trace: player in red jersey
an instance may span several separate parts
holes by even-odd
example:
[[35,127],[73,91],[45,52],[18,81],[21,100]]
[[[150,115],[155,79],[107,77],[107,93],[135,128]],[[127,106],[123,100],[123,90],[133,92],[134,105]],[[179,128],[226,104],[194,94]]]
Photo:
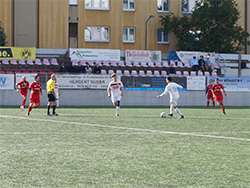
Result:
[[211,89],[212,91],[212,85],[213,87],[212,80],[209,80],[209,84],[206,89],[205,96],[205,98],[207,94],[207,104],[206,108],[209,108],[210,98],[212,100],[213,104],[213,108],[217,108],[215,106],[214,98]]
[[[23,76],[22,81],[21,81],[17,83],[16,84],[16,89],[18,93],[20,91],[20,96],[21,95],[23,99],[22,100],[22,105],[20,107],[22,112],[24,109],[24,108],[27,96],[29,86],[29,82],[25,80],[27,79],[25,78],[27,77]],[[20,85],[20,89],[19,91],[18,86],[19,85]]]
[[212,87],[212,90],[211,90],[215,99],[216,99],[217,104],[220,106],[222,106],[222,110],[224,114],[226,114],[225,112],[225,108],[223,102],[223,96],[221,90],[223,91],[225,96],[227,96],[226,91],[225,93],[224,87],[223,85],[219,83],[219,79],[217,78],[215,79],[215,83]]
[[28,116],[30,115],[30,110],[31,112],[32,108],[36,108],[40,106],[40,93],[42,97],[41,83],[39,81],[40,79],[38,75],[36,76],[35,77],[35,81],[28,87],[31,89],[30,102],[28,109],[27,117]]

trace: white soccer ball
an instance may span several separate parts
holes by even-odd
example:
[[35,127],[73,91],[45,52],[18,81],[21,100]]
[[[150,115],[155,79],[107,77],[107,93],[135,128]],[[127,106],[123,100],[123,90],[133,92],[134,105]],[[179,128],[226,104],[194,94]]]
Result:
[[161,118],[166,118],[166,113],[164,112],[163,111],[160,115]]

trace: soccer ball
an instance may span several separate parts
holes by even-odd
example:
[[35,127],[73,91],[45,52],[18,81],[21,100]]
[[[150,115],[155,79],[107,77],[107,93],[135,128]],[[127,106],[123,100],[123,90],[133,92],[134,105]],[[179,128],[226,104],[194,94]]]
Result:
[[166,113],[164,112],[163,111],[160,115],[161,118],[166,118]]

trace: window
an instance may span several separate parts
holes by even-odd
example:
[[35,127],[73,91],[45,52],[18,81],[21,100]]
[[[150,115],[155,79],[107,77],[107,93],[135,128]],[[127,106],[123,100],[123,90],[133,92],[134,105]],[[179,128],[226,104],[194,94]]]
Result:
[[123,0],[123,10],[130,11],[135,11],[135,0]]
[[161,29],[157,29],[157,43],[160,44],[169,44],[169,34],[164,34],[164,33]]
[[126,43],[134,43],[135,41],[135,28],[123,28],[123,42]]
[[85,27],[85,41],[100,42],[109,42],[109,27]]
[[69,0],[69,5],[76,5],[77,7],[78,3],[78,0]]
[[78,24],[76,23],[69,23],[69,36],[72,37],[78,37]]
[[85,9],[98,9],[105,10],[109,10],[109,0],[85,0]]
[[157,11],[160,12],[169,12],[169,0],[157,0]]
[[196,0],[182,0],[182,13],[192,13],[192,11],[194,11],[196,3]]

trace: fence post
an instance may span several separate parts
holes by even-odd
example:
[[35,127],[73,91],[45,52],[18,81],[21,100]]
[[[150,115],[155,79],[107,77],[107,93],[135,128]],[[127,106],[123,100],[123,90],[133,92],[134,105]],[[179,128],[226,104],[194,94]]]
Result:
[[239,54],[239,58],[238,69],[238,77],[241,77],[241,68],[242,58],[241,54]]

